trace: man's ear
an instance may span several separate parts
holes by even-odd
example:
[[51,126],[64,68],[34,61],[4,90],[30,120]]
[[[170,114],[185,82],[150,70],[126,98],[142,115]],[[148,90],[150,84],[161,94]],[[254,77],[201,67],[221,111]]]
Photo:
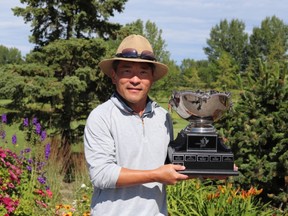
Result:
[[117,83],[116,82],[116,76],[117,76],[114,70],[112,70],[112,74],[111,79],[113,84]]

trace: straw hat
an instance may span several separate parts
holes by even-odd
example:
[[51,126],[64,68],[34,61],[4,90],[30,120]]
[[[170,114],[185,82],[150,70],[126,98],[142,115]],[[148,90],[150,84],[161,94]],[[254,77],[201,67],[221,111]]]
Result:
[[102,71],[103,72],[110,77],[112,77],[112,72],[113,68],[112,65],[113,61],[118,60],[128,61],[135,62],[146,62],[154,64],[155,68],[154,67],[153,80],[155,81],[159,80],[161,78],[166,75],[168,71],[168,67],[166,65],[156,61],[154,57],[152,46],[146,38],[140,35],[136,35],[134,34],[124,38],[124,39],[119,46],[117,50],[116,54],[114,58],[102,60],[99,64],[100,67]]

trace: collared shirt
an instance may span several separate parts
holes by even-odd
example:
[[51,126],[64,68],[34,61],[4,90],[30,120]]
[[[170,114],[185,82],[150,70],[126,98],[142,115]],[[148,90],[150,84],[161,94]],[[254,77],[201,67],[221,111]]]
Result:
[[129,169],[146,170],[156,169],[164,164],[167,154],[167,148],[169,143],[173,138],[173,131],[171,118],[165,109],[161,108],[157,103],[149,99],[144,112],[141,117],[128,106],[119,95],[114,93],[109,100],[100,105],[91,112],[87,120],[84,137],[84,148],[90,176],[94,189],[91,206],[91,215],[146,215],[167,215],[166,193],[164,185],[157,182],[144,184],[128,187],[116,188],[116,184],[122,166]]

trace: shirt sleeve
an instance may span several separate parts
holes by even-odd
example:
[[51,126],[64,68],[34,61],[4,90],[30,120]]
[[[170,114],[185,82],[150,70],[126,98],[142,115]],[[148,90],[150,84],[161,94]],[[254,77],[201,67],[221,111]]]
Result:
[[87,163],[89,173],[93,186],[101,189],[108,188],[116,188],[116,183],[120,174],[121,167],[116,164],[116,160],[114,140],[111,134],[109,127],[109,118],[105,117],[106,116],[100,114],[96,107],[90,114],[87,120],[84,132],[84,148],[85,156]]

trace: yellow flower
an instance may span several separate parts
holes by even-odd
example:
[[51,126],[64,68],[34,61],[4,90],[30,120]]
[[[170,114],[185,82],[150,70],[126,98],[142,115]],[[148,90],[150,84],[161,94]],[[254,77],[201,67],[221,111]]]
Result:
[[226,190],[225,187],[224,187],[220,185],[217,186],[218,190],[219,191],[223,194],[224,194]]
[[87,195],[83,195],[82,199],[85,201],[89,199]]
[[[64,205],[64,208],[68,210],[72,208],[71,205]],[[71,214],[72,214],[72,213],[71,212]]]
[[90,216],[90,212],[86,212],[82,214],[84,215],[82,216]]
[[62,208],[64,208],[64,207],[61,203],[60,205],[56,205],[56,210],[58,210]]
[[264,190],[262,189],[260,189],[258,190],[252,186],[248,191],[242,190],[241,193],[241,197],[244,199],[251,196],[258,195]]
[[232,196],[232,197],[236,197],[236,196],[240,189],[240,188],[239,186],[237,190],[234,189],[230,191],[230,192]]

